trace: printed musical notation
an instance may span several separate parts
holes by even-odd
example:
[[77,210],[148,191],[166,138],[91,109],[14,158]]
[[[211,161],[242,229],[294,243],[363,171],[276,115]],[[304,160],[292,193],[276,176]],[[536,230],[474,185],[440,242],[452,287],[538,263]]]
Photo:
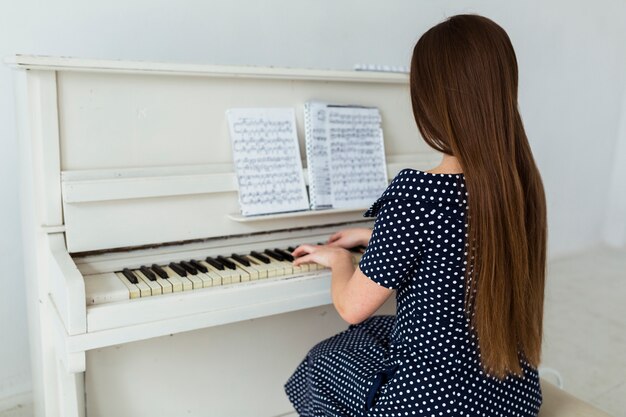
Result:
[[312,209],[329,208],[332,206],[332,201],[330,177],[329,154],[326,119],[327,107],[326,103],[316,102],[305,102],[304,109],[305,137],[306,143],[308,175],[309,175],[309,190],[311,205]]
[[330,162],[330,180],[332,192],[332,204],[333,208],[368,207],[382,194],[388,184],[380,111],[376,108],[337,106],[327,106],[327,131]]
[[227,110],[227,116],[231,138],[234,164],[239,188],[239,199],[242,215],[254,215],[304,210],[309,208],[308,198],[304,181],[295,121],[295,111],[290,108],[241,108]]

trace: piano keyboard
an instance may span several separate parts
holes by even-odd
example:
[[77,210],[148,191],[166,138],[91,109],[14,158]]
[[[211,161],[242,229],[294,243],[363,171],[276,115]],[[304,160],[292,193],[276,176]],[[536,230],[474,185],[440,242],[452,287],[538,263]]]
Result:
[[[295,266],[292,262],[294,258],[291,254],[296,247],[266,249],[262,252],[252,251],[247,254],[238,254],[211,256],[201,259],[190,259],[161,265],[157,264],[143,265],[135,269],[125,268],[120,271],[85,276],[87,305],[101,304],[173,293],[278,277],[285,278],[315,271],[328,269],[321,265],[312,263]],[[357,265],[363,253],[364,247],[352,248],[353,264]]]

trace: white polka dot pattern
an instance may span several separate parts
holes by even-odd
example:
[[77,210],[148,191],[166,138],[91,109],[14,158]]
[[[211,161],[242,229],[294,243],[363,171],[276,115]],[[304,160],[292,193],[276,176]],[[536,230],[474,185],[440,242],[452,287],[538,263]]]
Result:
[[521,359],[524,377],[509,376],[501,381],[487,375],[482,371],[476,335],[464,311],[464,275],[465,267],[467,194],[463,174],[435,174],[409,169],[400,172],[381,196],[363,216],[377,216],[371,239],[359,265],[364,274],[380,285],[397,290],[397,316],[375,316],[319,343],[311,349],[285,385],[285,392],[299,414],[304,417],[333,416],[393,417],[398,416],[501,416],[536,417],[542,400],[537,370]]

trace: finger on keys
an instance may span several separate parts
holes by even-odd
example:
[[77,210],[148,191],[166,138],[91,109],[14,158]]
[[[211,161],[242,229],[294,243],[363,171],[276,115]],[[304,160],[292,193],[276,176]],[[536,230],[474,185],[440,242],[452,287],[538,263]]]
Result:
[[312,255],[308,254],[308,255],[301,256],[296,258],[293,262],[294,265],[297,266],[304,263],[314,263],[313,258],[312,260]]
[[299,246],[292,252],[293,256],[297,258],[306,254],[308,254],[314,251],[316,247],[316,245],[304,244]]

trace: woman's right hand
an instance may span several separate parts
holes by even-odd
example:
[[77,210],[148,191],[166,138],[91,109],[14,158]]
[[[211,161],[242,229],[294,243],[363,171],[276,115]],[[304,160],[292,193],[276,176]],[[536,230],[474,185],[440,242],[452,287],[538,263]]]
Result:
[[341,230],[331,235],[327,242],[328,246],[336,246],[347,249],[353,248],[359,246],[367,246],[373,230],[366,228],[350,228]]

